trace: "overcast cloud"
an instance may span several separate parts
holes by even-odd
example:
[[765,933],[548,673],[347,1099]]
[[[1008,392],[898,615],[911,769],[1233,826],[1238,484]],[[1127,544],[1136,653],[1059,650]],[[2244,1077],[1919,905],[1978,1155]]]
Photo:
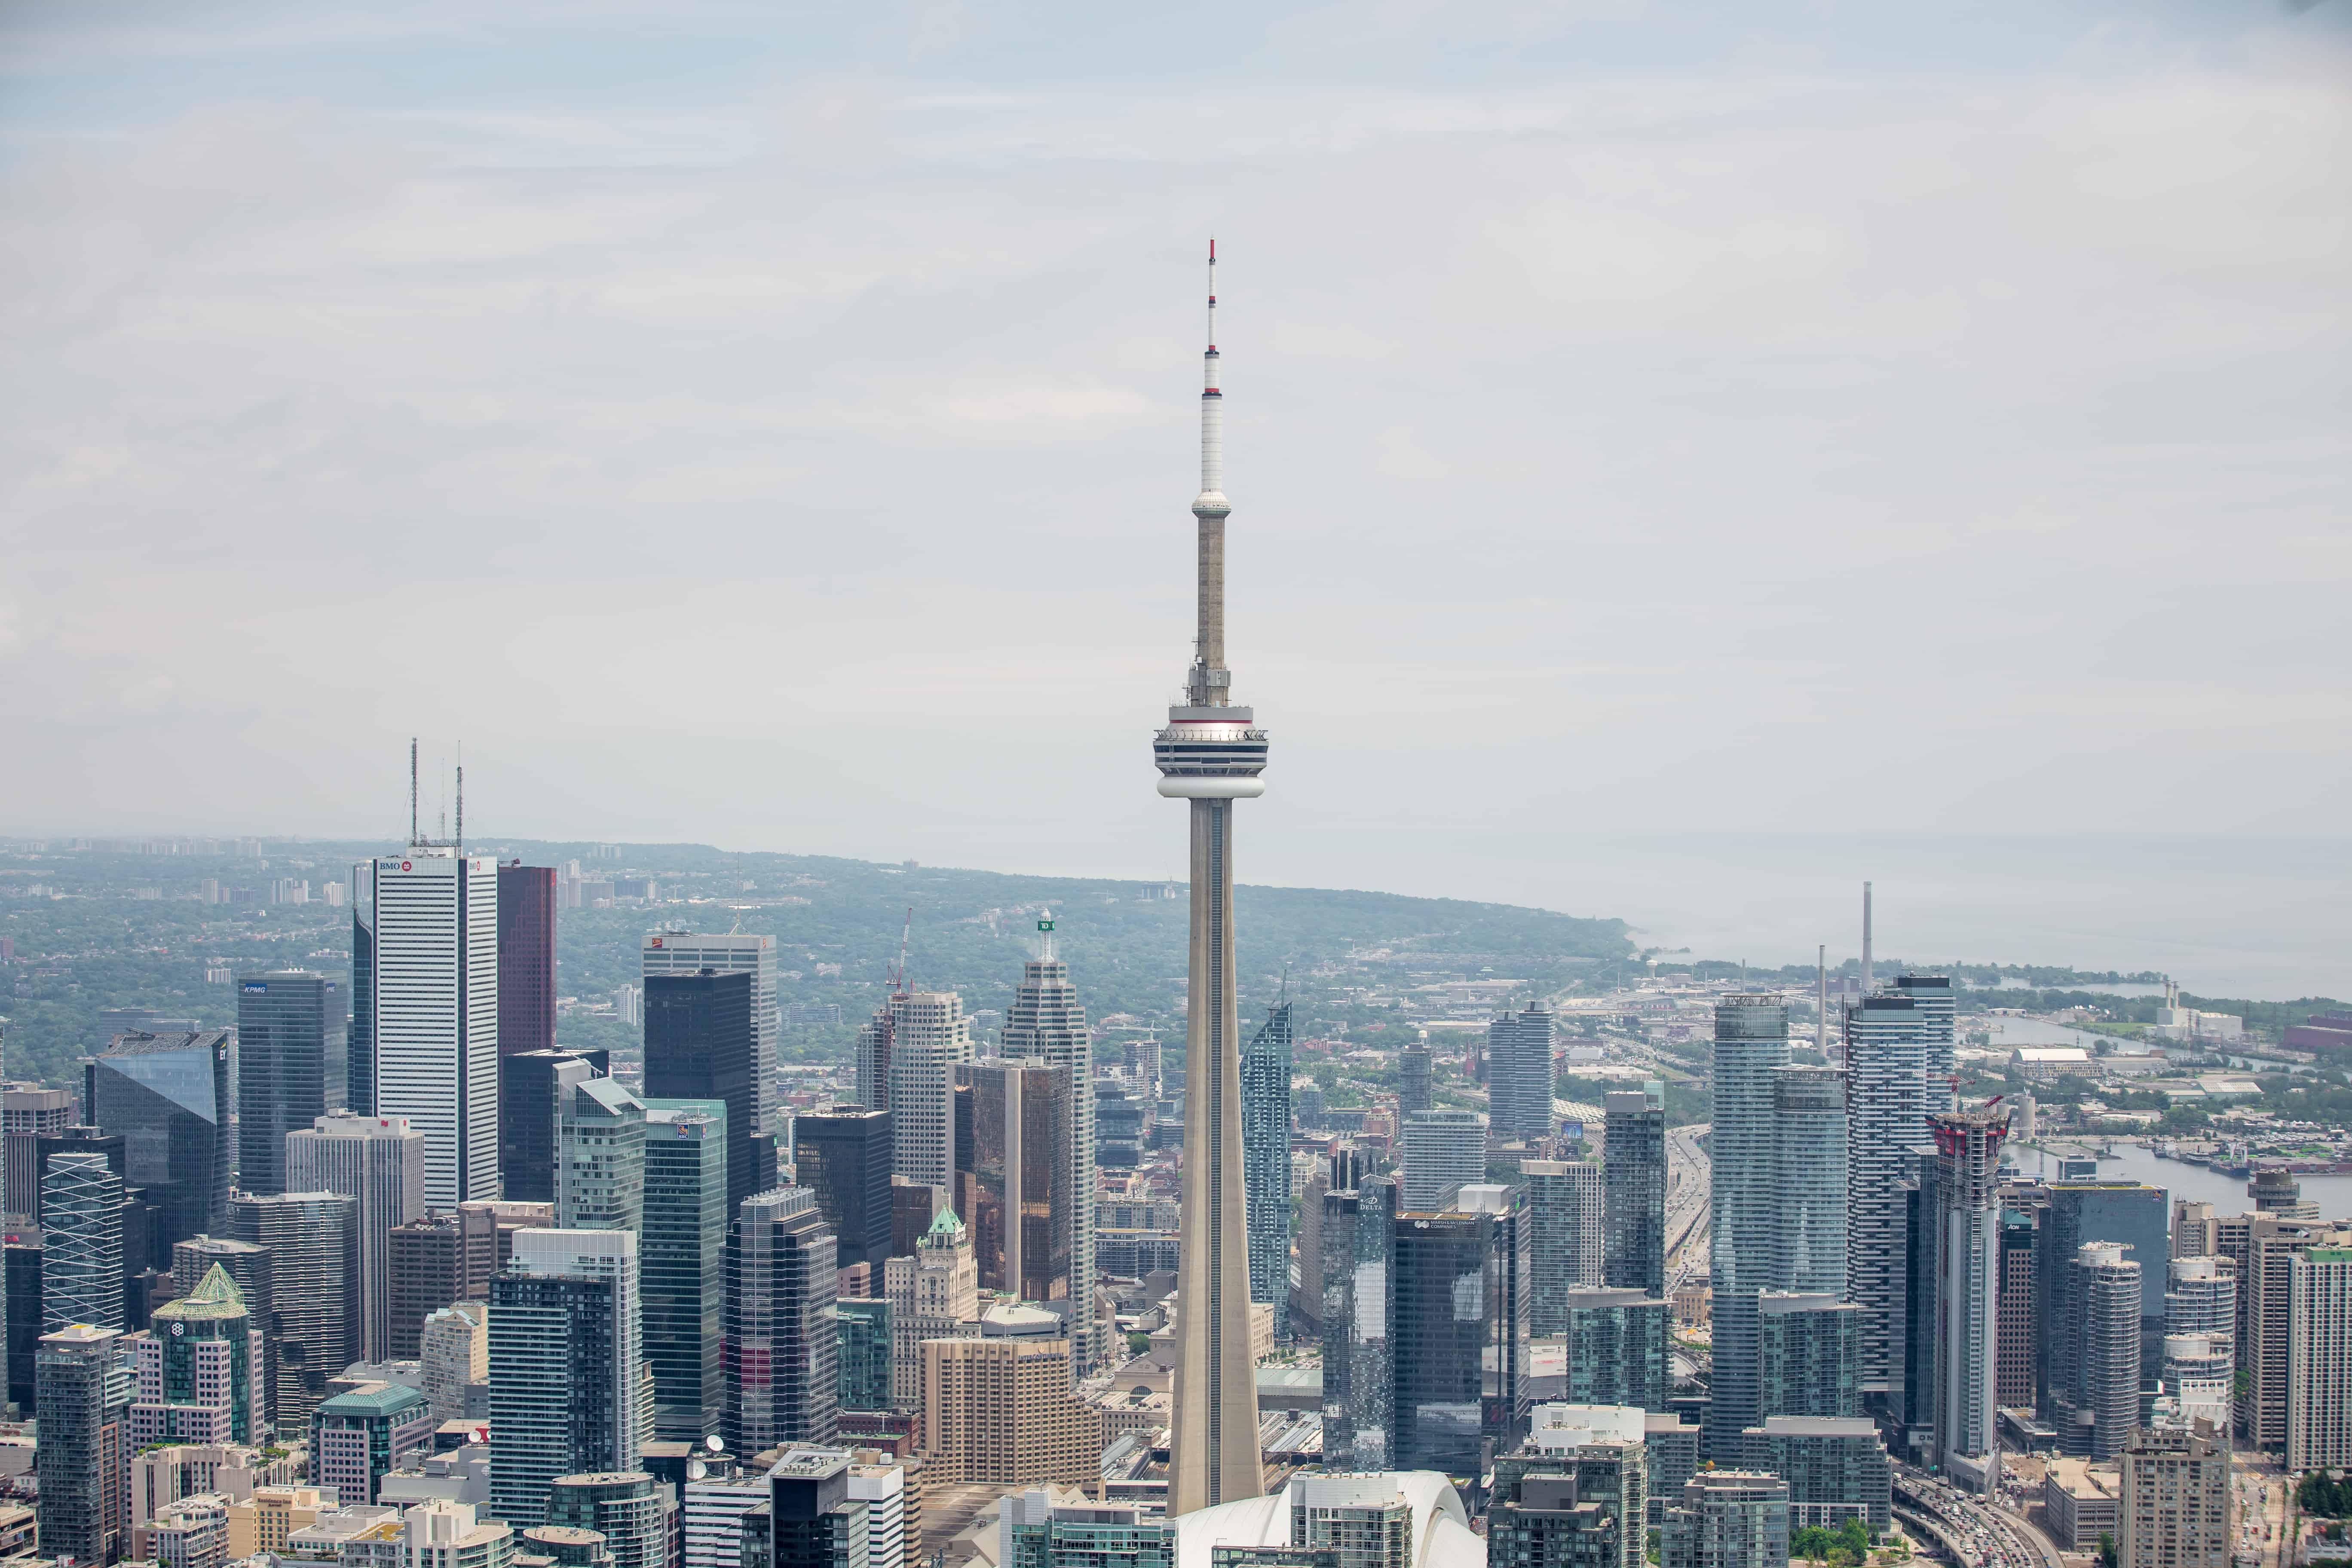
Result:
[[1083,5],[10,5],[0,17],[0,265],[6,266],[0,588],[1,830],[390,832],[400,822],[405,738],[467,753],[473,820],[493,834],[675,839],[1053,870],[1172,871],[1181,828],[1152,794],[1147,737],[1188,656],[1202,250],[1221,240],[1234,669],[1276,741],[1244,874],[1307,880],[1287,847],[1327,831],[2340,832],[2352,758],[2347,626],[2352,47],[2346,6],[2028,2],[1939,20],[1910,6],[1421,4],[1195,5],[1121,20]]

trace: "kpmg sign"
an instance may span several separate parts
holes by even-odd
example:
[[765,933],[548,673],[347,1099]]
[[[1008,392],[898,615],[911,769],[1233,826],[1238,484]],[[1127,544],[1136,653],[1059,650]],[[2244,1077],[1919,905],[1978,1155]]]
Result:
[[246,994],[266,994],[268,988],[266,982],[258,982],[249,981],[243,984],[241,987],[242,992]]

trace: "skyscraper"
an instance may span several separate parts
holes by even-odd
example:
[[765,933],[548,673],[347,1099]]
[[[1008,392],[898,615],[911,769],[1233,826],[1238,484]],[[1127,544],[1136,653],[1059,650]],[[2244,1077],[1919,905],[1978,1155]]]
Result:
[[1871,1395],[1898,1400],[1906,1384],[1906,1184],[1918,1158],[1930,1149],[1927,1114],[1949,1103],[1954,1025],[1949,981],[1937,976],[1902,976],[1882,994],[1866,995],[1843,1012],[1843,1065],[1848,1076],[1849,1125],[1848,1201],[1850,1237],[1848,1295],[1871,1313],[1864,1347],[1863,1385]]
[[229,1275],[215,1263],[191,1292],[155,1309],[151,1332],[133,1336],[139,1389],[130,1408],[128,1436],[133,1449],[164,1442],[258,1446],[266,1442],[269,1421],[264,1402],[261,1329]]
[[1040,1062],[996,1059],[957,1066],[958,1094],[971,1097],[971,1138],[957,1140],[956,1205],[971,1234],[982,1288],[1039,1302],[1071,1300],[1070,1227],[1077,1196],[1068,1186],[1076,1164],[1070,1147],[1076,1120],[1068,1069]]
[[328,1383],[358,1358],[356,1310],[357,1198],[319,1191],[257,1197],[240,1194],[231,1200],[228,1228],[232,1238],[268,1249],[270,1287],[266,1342],[272,1417],[282,1435],[304,1432],[316,1405],[329,1395]]
[[1488,1042],[1491,1135],[1496,1142],[1535,1142],[1549,1138],[1556,1128],[1552,1118],[1554,1015],[1538,1006],[1500,1016],[1488,1026]]
[[[648,971],[645,986],[646,1094],[657,1099],[723,1100],[730,1110],[730,1215],[747,1198],[772,1188],[776,1180],[776,1150],[764,1098],[759,1093],[758,973],[749,970],[657,973]],[[651,964],[656,951],[649,947],[646,957]]]
[[2293,1327],[2288,1358],[2284,1461],[2290,1471],[2352,1465],[2352,1245],[2311,1247],[2289,1259],[2289,1318]]
[[353,867],[354,929],[350,1108],[355,1114],[403,1118],[425,1137],[425,1203],[439,1207],[499,1195],[498,1054],[499,1005],[497,868],[491,859],[466,857],[454,846],[414,842],[408,848]]
[[1566,1332],[1568,1292],[1598,1288],[1603,1283],[1603,1184],[1601,1168],[1590,1163],[1529,1160],[1519,1163],[1526,1184],[1531,1265],[1530,1331],[1546,1337]]
[[1433,1063],[1425,1035],[1417,1043],[1404,1047],[1400,1051],[1400,1085],[1398,1098],[1398,1110],[1401,1117],[1433,1108]]
[[[1069,1228],[1069,1268],[1073,1365],[1080,1378],[1092,1374],[1107,1352],[1095,1321],[1097,1215],[1095,1209],[1097,1144],[1092,1049],[1086,1013],[1065,962],[1056,957],[1051,916],[1040,919],[1040,956],[1026,962],[1000,1036],[1000,1053],[1010,1059],[1038,1059],[1069,1071],[1073,1088],[1075,1117],[1069,1190],[1074,1195]],[[881,1258],[869,1258],[879,1269]]]
[[37,1216],[37,1141],[58,1136],[74,1121],[74,1098],[68,1090],[11,1083],[0,1089],[0,1165],[5,1165],[5,1202],[0,1202],[0,1220],[11,1228],[34,1225]]
[[2036,1342],[2040,1334],[2040,1267],[2042,1242],[2034,1211],[2005,1208],[2000,1222],[2000,1341],[1995,1368],[2000,1406],[2032,1409],[2036,1405]]
[[656,1435],[661,1440],[697,1443],[719,1431],[724,1401],[721,1370],[726,1300],[726,1186],[729,1149],[723,1101],[654,1100],[645,1107],[641,1258],[642,1324],[646,1355],[654,1369]]
[[393,1229],[424,1215],[425,1139],[402,1118],[341,1114],[319,1117],[312,1128],[288,1134],[286,1169],[289,1189],[299,1193],[338,1193],[355,1198],[358,1358],[374,1362],[391,1355],[391,1279],[388,1237]]
[[1293,1005],[1284,999],[1273,1005],[1244,1050],[1240,1067],[1244,1161],[1244,1178],[1252,1300],[1273,1304],[1276,1338],[1287,1338],[1292,1205],[1290,1150]]
[[891,1051],[893,1018],[887,997],[857,1034],[855,1054],[857,1101],[868,1110],[889,1110],[891,1081]]
[[1931,1112],[1929,1123],[1937,1153],[1922,1164],[1919,1212],[1927,1229],[1916,1244],[1925,1261],[1917,1283],[1928,1298],[1913,1308],[1926,1337],[1919,1356],[1906,1358],[1911,1363],[1915,1400],[1931,1433],[1932,1465],[1956,1483],[1981,1493],[1997,1489],[2000,1466],[1998,1424],[2000,1154],[2009,1127],[2006,1112],[1981,1110]]
[[1667,1169],[1663,1083],[1650,1079],[1641,1089],[1607,1091],[1604,1101],[1604,1212],[1603,1283],[1612,1288],[1639,1289],[1663,1295],[1664,1288],[1664,1216]]
[[1215,334],[1214,250],[1213,243],[1202,429],[1202,489],[1192,505],[1197,529],[1197,632],[1185,692],[1153,744],[1161,796],[1187,800],[1191,825],[1191,910],[1181,1225],[1190,1241],[1181,1255],[1180,1348],[1173,1398],[1168,1511],[1171,1517],[1263,1494],[1254,1362],[1249,1350],[1249,1282],[1233,910],[1233,804],[1262,794],[1268,743],[1251,710],[1233,705],[1224,637],[1224,545],[1229,504],[1223,491],[1222,406]]
[[646,1106],[614,1078],[599,1078],[572,1084],[559,1098],[556,1226],[571,1230],[644,1230],[646,1171]]
[[2252,1444],[2267,1451],[2283,1451],[2288,1436],[2294,1348],[2305,1328],[2294,1318],[2292,1282],[2294,1259],[2313,1250],[2352,1248],[2352,1228],[2319,1221],[2299,1220],[2257,1214],[2222,1220],[2223,1251],[2239,1260],[2240,1328],[2237,1342],[2237,1365],[2243,1390],[2237,1411],[2242,1435]]
[[1433,1469],[1451,1475],[1475,1475],[1483,1451],[1507,1451],[1525,1432],[1528,1409],[1528,1252],[1524,1241],[1525,1215],[1514,1188],[1471,1183],[1458,1194],[1458,1207],[1444,1213],[1399,1213],[1392,1226],[1390,1320],[1392,1329],[1392,1463],[1400,1469]]
[[1765,1421],[1776,1416],[1842,1418],[1861,1415],[1857,1359],[1864,1310],[1838,1300],[1834,1293],[1768,1290],[1759,1295],[1759,1408]]
[[1387,1469],[1393,1386],[1389,1325],[1390,1251],[1396,1207],[1396,1184],[1382,1177],[1366,1177],[1324,1194],[1320,1240],[1323,1250],[1323,1420],[1326,1462],[1338,1468],[1373,1471]]
[[50,1335],[77,1323],[120,1331],[124,1322],[124,1291],[121,1180],[103,1154],[58,1152],[50,1157],[37,1184],[43,1228],[41,1279],[42,1330]]
[[916,1239],[911,1254],[888,1258],[885,1273],[892,1334],[891,1401],[894,1409],[918,1410],[921,1401],[921,1343],[928,1339],[975,1335],[979,1312],[976,1260],[968,1229],[950,1207],[935,1212],[927,1230]]
[[2078,1317],[2070,1293],[2078,1276],[2073,1266],[2081,1245],[2095,1241],[2117,1243],[2135,1264],[2142,1263],[2139,1370],[2151,1379],[2160,1363],[2168,1273],[2169,1206],[2166,1190],[2131,1180],[2057,1181],[2049,1184],[2050,1207],[2042,1218],[2042,1373],[2044,1419],[2063,1429],[2066,1416],[2058,1404],[2065,1384],[2061,1363],[2079,1364],[2080,1355],[2072,1339]]
[[1645,1411],[1664,1412],[1671,1380],[1669,1361],[1671,1302],[1644,1291],[1598,1289],[1576,1289],[1565,1293],[1563,1316],[1567,1357],[1567,1398],[1571,1405],[1625,1406]]
[[894,1136],[893,1173],[911,1180],[952,1189],[957,1163],[953,1107],[957,1066],[972,1061],[974,1052],[960,995],[952,992],[901,992],[889,997],[889,1100]]
[[2124,1257],[2127,1249],[2120,1244],[2092,1241],[2075,1249],[2068,1300],[2073,1327],[2067,1336],[2068,1359],[2060,1402],[2059,1436],[2065,1451],[2099,1459],[2115,1458],[2129,1436],[2138,1415],[2141,1282],[2139,1264]]
[[234,1159],[228,1092],[230,1033],[225,1030],[119,1034],[108,1051],[86,1062],[84,1105],[90,1122],[124,1138],[128,1163],[122,1173],[126,1186],[142,1189],[158,1210],[159,1246],[165,1248],[181,1238],[221,1229]]
[[390,1303],[386,1359],[414,1359],[420,1354],[421,1336],[425,1322],[436,1312],[457,1301],[486,1302],[489,1280],[498,1269],[496,1219],[488,1206],[469,1205],[454,1211],[435,1212],[392,1228],[387,1235],[386,1253]]
[[727,1253],[728,1304],[724,1351],[726,1398],[725,1438],[731,1453],[754,1454],[785,1442],[831,1442],[838,1429],[838,1337],[831,1320],[837,1286],[835,1238],[815,1205],[814,1195],[804,1188],[786,1187],[762,1193],[745,1202],[730,1229]]
[[1401,1142],[1402,1156],[1401,1206],[1407,1210],[1435,1212],[1451,1207],[1460,1186],[1485,1180],[1487,1130],[1477,1111],[1445,1108],[1414,1113],[1404,1120]]
[[2195,1335],[2206,1337],[2211,1349],[2234,1363],[2236,1326],[2237,1282],[2233,1262],[2225,1257],[2174,1255],[2168,1265],[2164,1325],[2166,1335]]
[[839,1328],[839,1382],[841,1408],[852,1412],[885,1412],[891,1408],[890,1384],[892,1359],[891,1302],[882,1298],[854,1298],[836,1300],[836,1319]]
[[605,1051],[543,1050],[500,1056],[499,1123],[501,1196],[508,1201],[553,1203],[559,1109],[572,1084],[606,1074],[610,1058]]
[[240,1191],[266,1195],[286,1191],[286,1137],[310,1127],[328,1111],[330,1089],[340,1103],[347,1088],[345,996],[341,985],[310,971],[285,970],[246,975],[237,982],[237,1139],[236,1185]]
[[[642,973],[646,982],[646,1095],[667,1099],[722,1099],[728,1101],[730,1135],[735,1152],[730,1178],[730,1212],[751,1194],[768,1190],[776,1181],[775,1131],[777,1046],[781,1022],[776,992],[778,971],[776,939],[773,935],[693,933],[671,930],[644,937],[641,955]],[[653,979],[657,976],[694,977],[707,971],[719,975],[743,973],[751,977],[747,1006],[751,1035],[749,1059],[740,1067],[745,1087],[737,1088],[732,999],[718,1021],[724,1026],[708,1046],[679,1041],[677,1054],[658,1079],[654,1073]]]
[[550,1229],[518,1231],[509,1267],[491,1282],[489,1375],[492,1427],[491,1510],[518,1529],[543,1522],[550,1487],[562,1475],[634,1470],[652,1414],[640,1408],[641,1373],[638,1236],[635,1231]]
[[1103,1445],[1101,1411],[1072,1394],[1066,1340],[935,1339],[922,1343],[925,1479],[951,1484],[1053,1481],[1074,1485],[1094,1482],[1100,1474]]
[[1774,1120],[1777,1071],[1790,1064],[1786,1005],[1777,995],[1737,994],[1719,998],[1715,1010],[1711,1173],[1711,1268],[1714,1363],[1706,1425],[1709,1451],[1718,1463],[1738,1462],[1743,1431],[1760,1423],[1758,1295],[1765,1289],[1787,1288],[1780,1258],[1781,1228],[1788,1221],[1780,1207],[1779,1150]]
[[840,1266],[845,1268],[864,1261],[878,1271],[892,1252],[891,1118],[889,1111],[849,1106],[794,1117],[795,1184],[810,1189],[836,1237]]
[[498,974],[498,1046],[501,1056],[556,1047],[556,872],[553,867],[528,867],[513,862],[497,867]]
[[36,1408],[40,1436],[34,1456],[39,1489],[38,1543],[44,1556],[94,1565],[114,1562],[128,1532],[121,1480],[128,1455],[123,1419],[136,1385],[131,1372],[119,1363],[120,1330],[76,1323],[43,1336],[37,1348]]

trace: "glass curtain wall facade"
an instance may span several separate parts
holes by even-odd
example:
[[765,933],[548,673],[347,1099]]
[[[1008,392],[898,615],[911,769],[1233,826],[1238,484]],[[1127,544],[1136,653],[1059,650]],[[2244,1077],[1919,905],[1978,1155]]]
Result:
[[727,1103],[730,1135],[729,1205],[730,1215],[745,1199],[773,1187],[777,1177],[775,1143],[768,1133],[760,1083],[761,1046],[757,1026],[757,976],[749,971],[656,973],[649,968],[644,981],[645,1095],[666,1100],[719,1100]]
[[345,989],[324,974],[289,969],[241,976],[237,983],[236,1184],[238,1190],[266,1195],[286,1191],[286,1136],[308,1130],[334,1105],[343,1102],[347,1071]]
[[652,1100],[646,1102],[643,1232],[639,1258],[644,1345],[655,1379],[656,1438],[698,1444],[719,1430],[725,1400],[721,1374],[725,1316],[726,1184],[729,1145],[724,1102]]
[[1567,1332],[1569,1292],[1599,1288],[1603,1282],[1604,1179],[1601,1167],[1589,1163],[1528,1160],[1519,1163],[1527,1192],[1527,1212],[1531,1256],[1530,1332],[1549,1336]]
[[798,1115],[793,1120],[794,1184],[814,1192],[820,1210],[836,1233],[840,1267],[846,1268],[864,1261],[878,1275],[891,1250],[893,1204],[890,1173],[892,1142],[890,1112],[859,1107],[838,1107],[830,1111]]
[[1245,1206],[1252,1301],[1272,1304],[1276,1339],[1287,1339],[1292,1208],[1290,1147],[1293,1005],[1286,1000],[1275,1004],[1250,1039],[1241,1057]]
[[118,1035],[108,1051],[86,1063],[84,1104],[91,1122],[125,1140],[125,1185],[141,1189],[157,1210],[159,1247],[198,1234],[216,1233],[224,1226],[233,1160],[229,1094],[230,1035],[227,1030]]
[[1605,1224],[1602,1283],[1611,1288],[1664,1293],[1664,1215],[1667,1173],[1663,1083],[1654,1080],[1636,1090],[1611,1090],[1605,1095],[1603,1159]]

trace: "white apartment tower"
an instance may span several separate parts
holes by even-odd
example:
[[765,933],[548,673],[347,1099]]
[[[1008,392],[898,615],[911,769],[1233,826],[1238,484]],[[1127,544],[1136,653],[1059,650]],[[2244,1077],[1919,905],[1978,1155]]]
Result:
[[496,861],[466,856],[451,845],[418,843],[353,867],[352,1020],[349,1047],[349,1109],[354,1115],[403,1121],[424,1137],[425,1203],[439,1208],[499,1197],[498,1103],[498,899]]

